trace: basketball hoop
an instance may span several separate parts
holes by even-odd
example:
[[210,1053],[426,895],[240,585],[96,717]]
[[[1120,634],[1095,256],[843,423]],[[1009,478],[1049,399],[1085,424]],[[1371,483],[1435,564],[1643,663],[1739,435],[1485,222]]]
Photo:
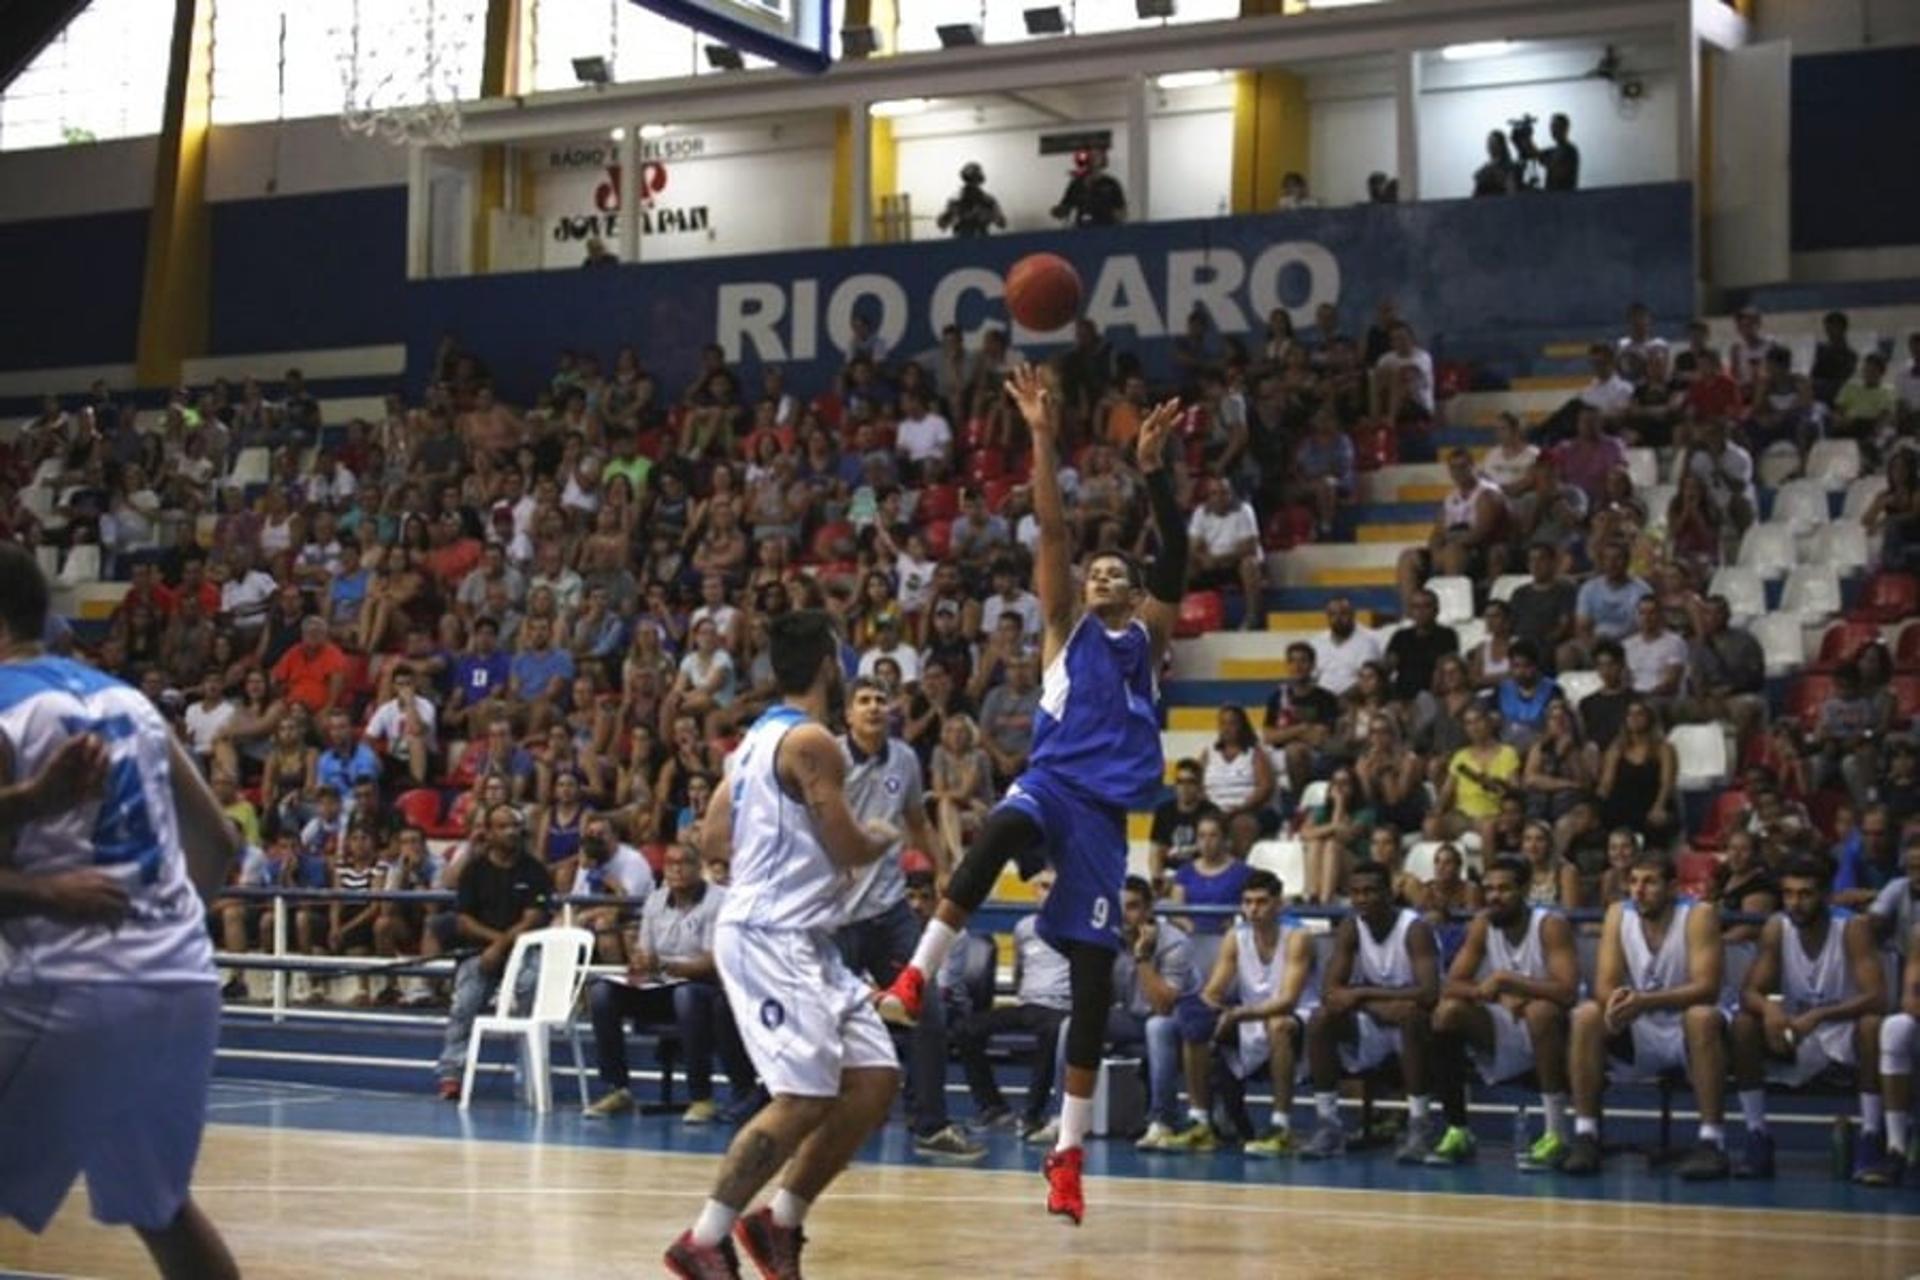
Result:
[[362,21],[363,8],[370,16],[386,7],[381,0],[356,0],[352,21],[338,47],[343,96],[340,124],[343,133],[362,135],[396,145],[456,146],[461,138],[460,76],[478,36],[474,6],[444,2],[421,6],[419,22],[367,30]]

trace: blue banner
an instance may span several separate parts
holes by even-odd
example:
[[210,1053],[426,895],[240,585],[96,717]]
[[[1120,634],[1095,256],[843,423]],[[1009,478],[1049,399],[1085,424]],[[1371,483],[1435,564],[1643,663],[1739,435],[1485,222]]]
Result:
[[[995,238],[810,251],[576,271],[423,281],[408,285],[410,368],[424,372],[443,333],[485,358],[503,395],[524,403],[548,380],[560,349],[592,352],[608,364],[619,345],[634,344],[666,396],[678,396],[707,344],[720,344],[729,363],[748,372],[767,360],[789,365],[789,386],[805,391],[823,387],[843,363],[855,314],[865,315],[896,358],[931,353],[949,322],[974,336],[983,326],[1009,326],[1000,292],[1004,270],[1028,252],[1052,251],[1073,261],[1085,285],[1084,309],[1119,350],[1135,351],[1156,376],[1167,373],[1171,340],[1198,306],[1220,333],[1243,336],[1256,348],[1269,310],[1281,306],[1304,328],[1321,302],[1334,303],[1348,332],[1362,332],[1380,301],[1392,298],[1426,345],[1442,353],[1537,350],[1543,341],[1619,326],[1629,301],[1643,301],[1672,329],[1692,313],[1694,279],[1691,188],[1682,183],[1579,193],[1317,210]],[[1013,328],[1014,344],[1042,357],[1067,342],[1071,332],[1036,334]]]

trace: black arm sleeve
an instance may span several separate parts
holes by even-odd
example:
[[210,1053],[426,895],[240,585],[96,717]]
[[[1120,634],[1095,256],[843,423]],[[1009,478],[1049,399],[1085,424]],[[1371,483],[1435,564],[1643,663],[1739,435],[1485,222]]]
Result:
[[1145,476],[1146,488],[1159,537],[1160,551],[1147,576],[1147,587],[1152,597],[1169,604],[1178,605],[1184,594],[1188,563],[1188,534],[1174,495],[1171,477],[1163,466]]

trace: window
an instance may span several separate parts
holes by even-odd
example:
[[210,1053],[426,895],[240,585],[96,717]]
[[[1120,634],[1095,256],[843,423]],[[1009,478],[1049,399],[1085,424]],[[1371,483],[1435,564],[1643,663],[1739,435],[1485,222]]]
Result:
[[335,115],[344,110],[350,85],[358,104],[389,108],[428,100],[429,95],[442,100],[478,97],[484,56],[486,0],[215,0],[213,23],[213,119],[216,124]]
[[[902,53],[941,48],[936,28],[949,23],[971,23],[981,28],[983,40],[990,45],[1028,41],[1024,10],[1041,6],[1049,0],[916,0],[900,6],[899,46]],[[1061,9],[1069,33],[1081,35],[1158,27],[1163,20],[1139,18],[1136,0],[1050,0]],[[1177,0],[1175,16],[1166,23],[1173,25],[1238,18],[1241,0]]]
[[0,151],[158,134],[162,123],[172,35],[172,6],[145,0],[93,0],[45,47],[0,96]]

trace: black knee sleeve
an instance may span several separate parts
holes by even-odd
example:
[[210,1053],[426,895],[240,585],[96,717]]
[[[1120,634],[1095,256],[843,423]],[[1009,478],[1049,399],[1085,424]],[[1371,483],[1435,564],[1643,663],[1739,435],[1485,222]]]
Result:
[[1066,1046],[1066,1061],[1069,1067],[1097,1069],[1101,1060],[1113,990],[1114,950],[1076,941],[1063,948],[1070,965],[1071,1001]]
[[1023,860],[1044,843],[1044,835],[1033,819],[1015,809],[999,808],[989,815],[949,880],[945,896],[970,914],[978,909],[992,891],[1004,866],[1017,859]]

